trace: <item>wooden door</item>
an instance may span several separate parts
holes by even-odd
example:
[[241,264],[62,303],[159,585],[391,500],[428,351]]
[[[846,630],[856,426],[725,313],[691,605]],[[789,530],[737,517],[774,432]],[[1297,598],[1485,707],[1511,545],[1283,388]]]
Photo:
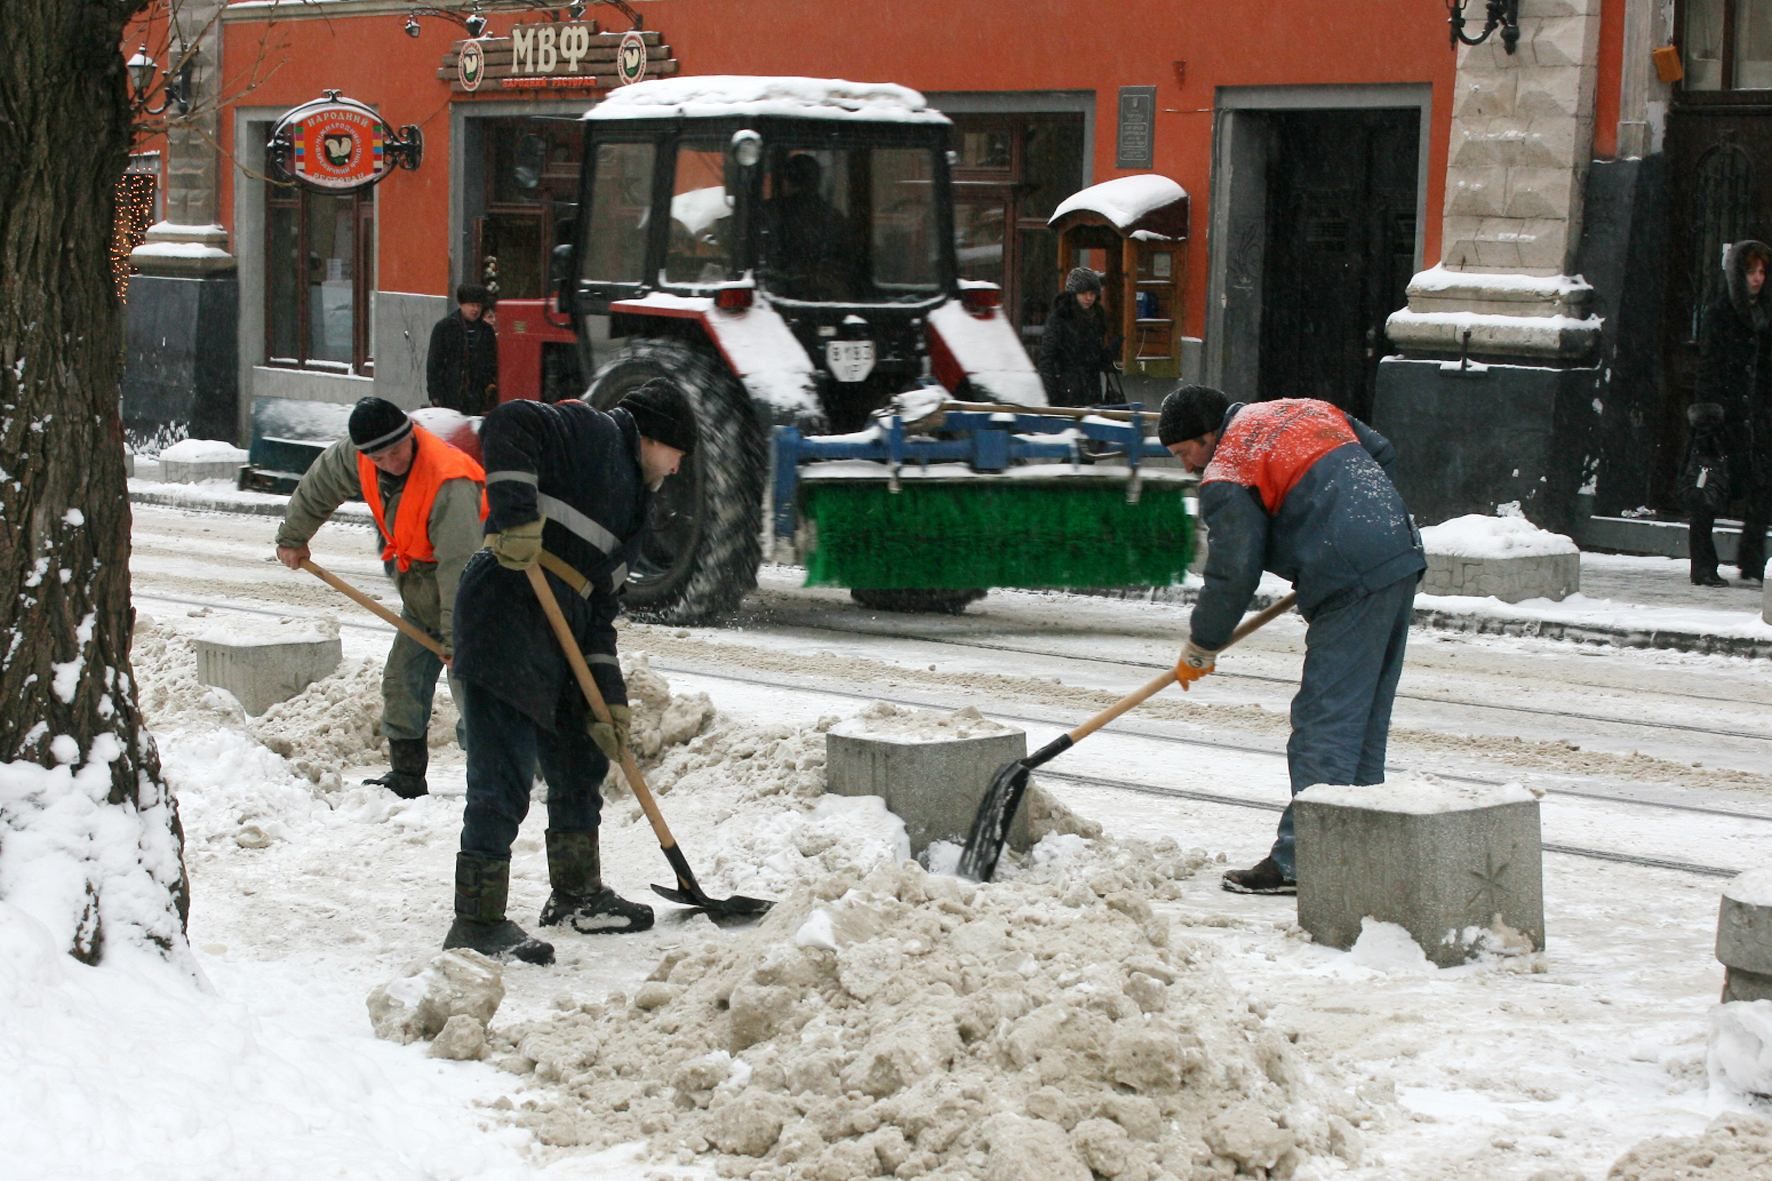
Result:
[[1310,397],[1328,401],[1365,420],[1371,414],[1387,316],[1403,304],[1415,263],[1419,114],[1413,110],[1283,112],[1276,115],[1267,194],[1267,244],[1263,272],[1259,390],[1263,398]]

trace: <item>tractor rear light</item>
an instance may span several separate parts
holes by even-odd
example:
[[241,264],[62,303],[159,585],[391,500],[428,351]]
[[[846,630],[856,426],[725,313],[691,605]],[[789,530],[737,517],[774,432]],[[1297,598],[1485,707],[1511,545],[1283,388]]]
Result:
[[721,287],[714,295],[714,303],[717,308],[726,311],[740,311],[750,308],[754,301],[754,289],[748,286]]
[[962,288],[961,302],[964,309],[974,316],[989,317],[996,308],[1001,306],[1002,297],[1000,288],[993,285]]

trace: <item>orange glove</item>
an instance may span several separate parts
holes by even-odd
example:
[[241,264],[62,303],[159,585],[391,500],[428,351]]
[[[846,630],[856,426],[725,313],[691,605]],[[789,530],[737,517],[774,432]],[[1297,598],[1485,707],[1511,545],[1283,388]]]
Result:
[[1182,649],[1174,670],[1175,678],[1184,691],[1189,690],[1194,682],[1215,670],[1216,652],[1202,647],[1190,639]]

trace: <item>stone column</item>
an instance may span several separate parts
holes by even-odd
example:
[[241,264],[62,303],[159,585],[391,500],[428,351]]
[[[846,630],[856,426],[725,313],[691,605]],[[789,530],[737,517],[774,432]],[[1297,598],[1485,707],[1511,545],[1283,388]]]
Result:
[[1431,522],[1517,500],[1534,522],[1562,532],[1570,528],[1583,478],[1583,391],[1591,398],[1601,323],[1590,314],[1593,292],[1573,265],[1583,229],[1583,192],[1593,148],[1596,65],[1602,0],[1521,0],[1518,52],[1508,55],[1498,34],[1478,47],[1460,47],[1452,111],[1440,264],[1417,275],[1407,289],[1408,306],[1390,317],[1387,335],[1403,352],[1381,364],[1375,420],[1400,446],[1398,481],[1416,514]]
[[[126,428],[135,442],[186,436],[236,440],[238,285],[226,230],[219,223],[220,113],[223,105],[219,15],[225,0],[183,0],[173,11],[182,33],[175,43],[190,46],[191,110],[181,117],[174,106],[166,110],[165,185],[162,196],[163,220],[153,225],[130,259],[139,272],[130,280],[123,404]],[[179,60],[170,53],[161,68],[171,70]]]

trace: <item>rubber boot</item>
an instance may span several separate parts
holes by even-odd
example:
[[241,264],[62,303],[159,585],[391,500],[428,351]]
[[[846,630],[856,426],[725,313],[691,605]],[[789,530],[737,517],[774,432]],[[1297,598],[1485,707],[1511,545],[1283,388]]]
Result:
[[543,927],[564,923],[581,934],[627,933],[646,930],[653,925],[654,915],[651,907],[624,899],[601,883],[597,829],[586,832],[556,832],[551,830],[546,833],[547,857],[552,890],[538,920]]
[[428,764],[428,746],[425,739],[389,739],[391,770],[384,776],[364,780],[364,784],[385,786],[402,799],[412,799],[428,794],[426,775]]
[[551,964],[555,958],[552,945],[533,938],[505,916],[508,895],[510,859],[463,852],[457,854],[455,886],[455,918],[444,942],[444,949],[468,948],[499,960],[514,960],[541,965]]

